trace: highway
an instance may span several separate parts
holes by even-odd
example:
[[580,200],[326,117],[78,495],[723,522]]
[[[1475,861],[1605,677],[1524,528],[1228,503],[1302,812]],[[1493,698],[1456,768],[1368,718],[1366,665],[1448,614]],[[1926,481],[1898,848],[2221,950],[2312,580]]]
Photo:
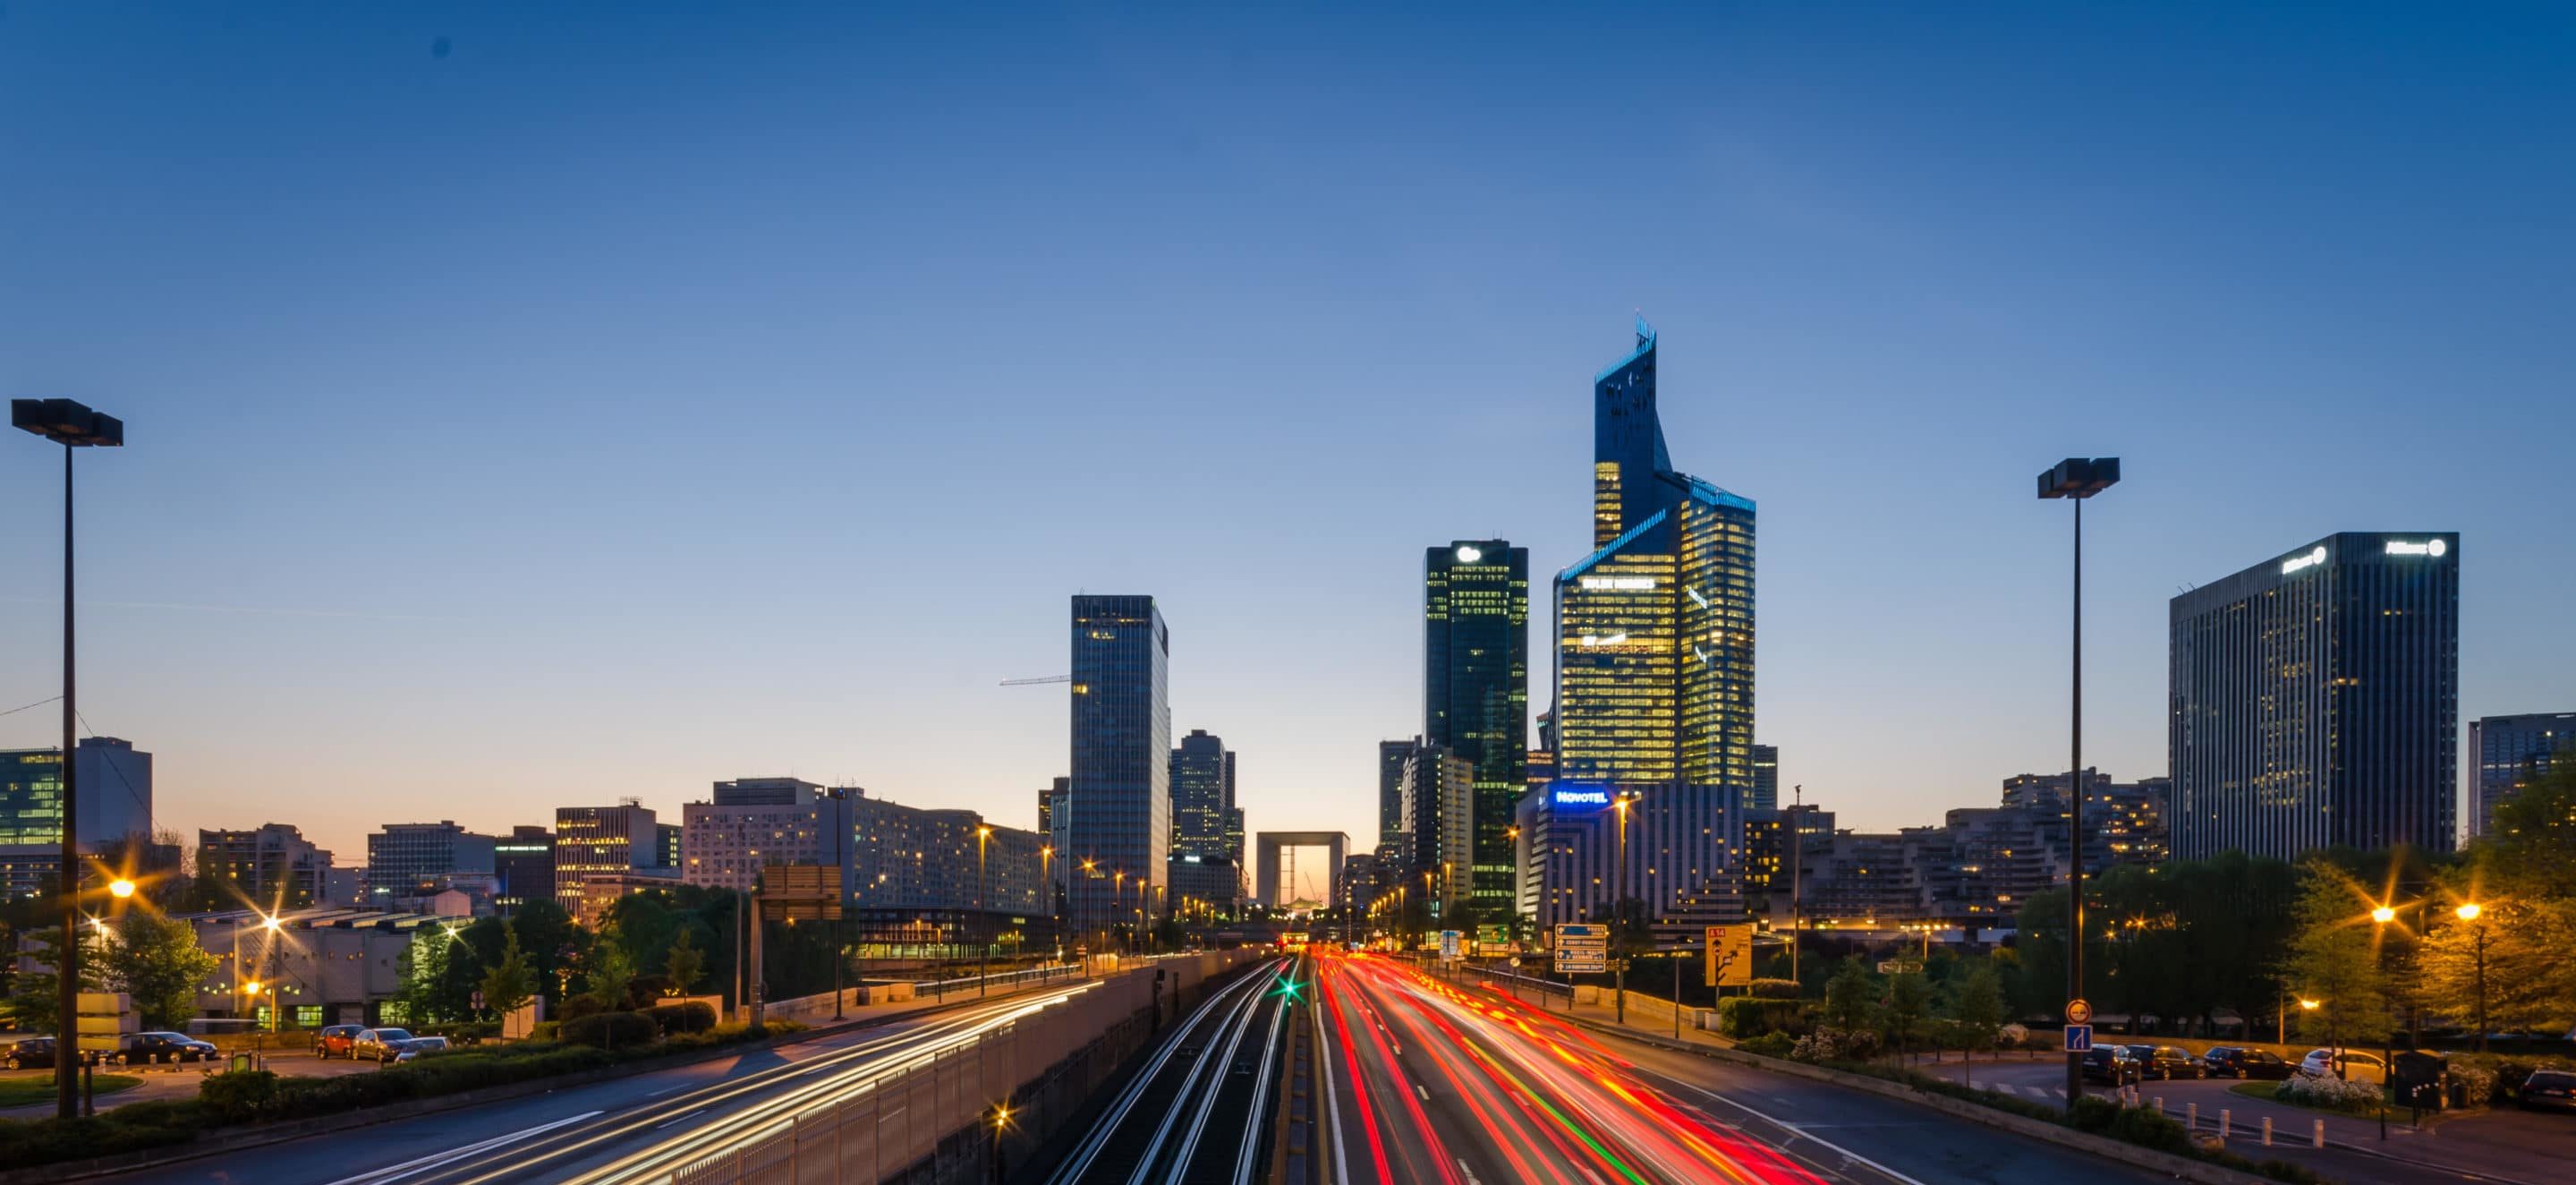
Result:
[[1281,1069],[1277,1056],[1292,1002],[1298,959],[1275,959],[1257,965],[1214,992],[1152,1050],[1143,1067],[1110,1102],[1093,1125],[1046,1178],[1050,1185],[1169,1182],[1173,1185],[1246,1185],[1266,1178],[1262,1146]]
[[2163,1178],[1940,1116],[1893,1100],[1600,1037],[1506,996],[1436,981],[1404,962],[1373,955],[1326,955],[1319,960],[1314,1021],[1322,1027],[1329,1136],[1339,1181],[1439,1185],[1839,1182],[1855,1185],[1945,1185],[1949,1183],[2144,1182]]
[[189,1185],[254,1182],[288,1185],[463,1185],[467,1183],[580,1181],[586,1185],[669,1181],[677,1167],[759,1140],[797,1115],[828,1108],[873,1088],[879,1076],[973,1041],[981,1034],[1099,985],[1082,980],[903,1018],[882,1026],[460,1110],[371,1125],[353,1115],[350,1131],[180,1162],[104,1179],[135,1185]]

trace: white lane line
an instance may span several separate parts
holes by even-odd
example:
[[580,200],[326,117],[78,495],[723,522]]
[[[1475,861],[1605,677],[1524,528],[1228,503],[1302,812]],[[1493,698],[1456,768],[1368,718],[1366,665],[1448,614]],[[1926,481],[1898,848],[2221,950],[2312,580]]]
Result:
[[1416,1089],[1418,1094],[1423,1101],[1430,1101],[1430,1096],[1427,1090],[1420,1083],[1416,1083]]
[[1463,1158],[1458,1158],[1456,1163],[1464,1176],[1468,1185],[1482,1185],[1467,1163]]
[[335,1181],[330,1185],[384,1185],[504,1145],[601,1115],[603,1111],[593,1110],[549,1123],[491,1138],[471,1145],[426,1156]]
[[[1332,1173],[1326,1179],[1329,1185],[1337,1185],[1348,1180],[1348,1162],[1338,1105],[1338,1088],[1333,1075],[1333,1050],[1328,1041],[1324,1018],[1323,992],[1319,983],[1317,1006],[1309,1009],[1318,1058],[1321,1064],[1333,1149]],[[1317,979],[1321,978],[1319,965]]]
[[681,1115],[654,1125],[654,1130],[659,1130],[668,1127],[681,1121],[704,1112],[706,1108],[702,1108],[687,1112]]
[[1694,1084],[1657,1073],[1655,1076],[1711,1099],[1740,1109],[1773,1124],[1797,1133],[1800,1137],[1836,1152],[1850,1161],[1864,1165],[1906,1185],[1925,1185],[1918,1180],[1778,1119],[1752,1107]]
[[659,1097],[684,1088],[690,1084],[682,1083],[647,1093],[647,1098]]

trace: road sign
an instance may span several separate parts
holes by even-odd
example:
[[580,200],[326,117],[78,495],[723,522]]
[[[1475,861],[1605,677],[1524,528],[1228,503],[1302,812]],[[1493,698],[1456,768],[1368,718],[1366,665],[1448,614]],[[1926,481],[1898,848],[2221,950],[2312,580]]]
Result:
[[1599,924],[1563,924],[1556,927],[1556,968],[1569,974],[1600,973],[1607,971],[1608,926]]
[[2067,1024],[2080,1026],[2088,1025],[2093,1018],[2093,1013],[2088,1002],[2080,998],[2071,1001],[2067,1004],[2064,1013]]
[[1521,958],[1517,955],[1512,955],[1508,961],[1508,965],[1516,970],[1521,964]]
[[1440,935],[1440,958],[1445,961],[1456,961],[1460,956],[1462,933],[1456,930],[1443,930]]
[[2064,1051],[2080,1053],[2089,1051],[2092,1047],[2092,1027],[2088,1024],[2069,1024],[2064,1030]]
[[759,890],[756,896],[764,921],[838,921],[842,916],[841,871],[838,865],[767,865],[761,869]]
[[1753,962],[1750,954],[1754,928],[1749,925],[1705,927],[1705,957],[1704,982],[1714,986],[1749,986],[1752,978]]

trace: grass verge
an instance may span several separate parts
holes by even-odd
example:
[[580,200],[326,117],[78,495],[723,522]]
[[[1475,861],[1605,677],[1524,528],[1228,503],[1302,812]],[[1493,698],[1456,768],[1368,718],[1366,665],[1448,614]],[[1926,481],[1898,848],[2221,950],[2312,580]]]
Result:
[[[43,1071],[40,1076],[14,1076],[0,1080],[0,1108],[17,1107],[52,1101],[57,1097],[55,1083],[51,1071]],[[126,1090],[141,1084],[141,1078],[130,1075],[96,1074],[90,1087],[94,1095],[104,1095]]]

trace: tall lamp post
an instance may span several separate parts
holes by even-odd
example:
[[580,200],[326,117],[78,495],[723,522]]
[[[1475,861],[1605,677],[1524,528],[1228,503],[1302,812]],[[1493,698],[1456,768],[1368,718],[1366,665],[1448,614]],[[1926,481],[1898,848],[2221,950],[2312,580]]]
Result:
[[979,879],[977,903],[979,933],[979,997],[987,995],[989,990],[990,917],[987,901],[986,850],[993,829],[988,825],[977,825]]
[[[2071,863],[2070,890],[2068,994],[2070,1003],[2083,997],[2084,893],[2084,843],[2083,810],[2085,790],[2082,759],[2081,508],[2084,502],[2120,480],[2120,461],[2116,458],[2067,458],[2038,476],[2037,493],[2040,499],[2072,499],[2074,504],[2069,821]],[[2066,1098],[2070,1110],[2083,1095],[2083,1055],[2069,1051],[2066,1056]]]
[[[12,399],[11,425],[64,446],[63,631],[62,745],[58,775],[61,811],[59,892],[63,938],[58,976],[59,1048],[76,1051],[78,1039],[78,954],[80,870],[77,828],[75,632],[74,595],[74,450],[83,447],[117,447],[123,444],[122,422],[70,399]],[[54,1059],[58,1117],[69,1120],[78,1114],[77,1058],[67,1053]]]
[[2455,908],[2454,913],[2457,918],[2474,926],[2475,988],[2475,1017],[2478,1028],[2477,1048],[2480,1053],[2486,1053],[2488,1038],[2486,967],[2485,951],[2486,941],[2486,927],[2480,922],[2483,912],[2482,906],[2475,902],[2465,902]]

